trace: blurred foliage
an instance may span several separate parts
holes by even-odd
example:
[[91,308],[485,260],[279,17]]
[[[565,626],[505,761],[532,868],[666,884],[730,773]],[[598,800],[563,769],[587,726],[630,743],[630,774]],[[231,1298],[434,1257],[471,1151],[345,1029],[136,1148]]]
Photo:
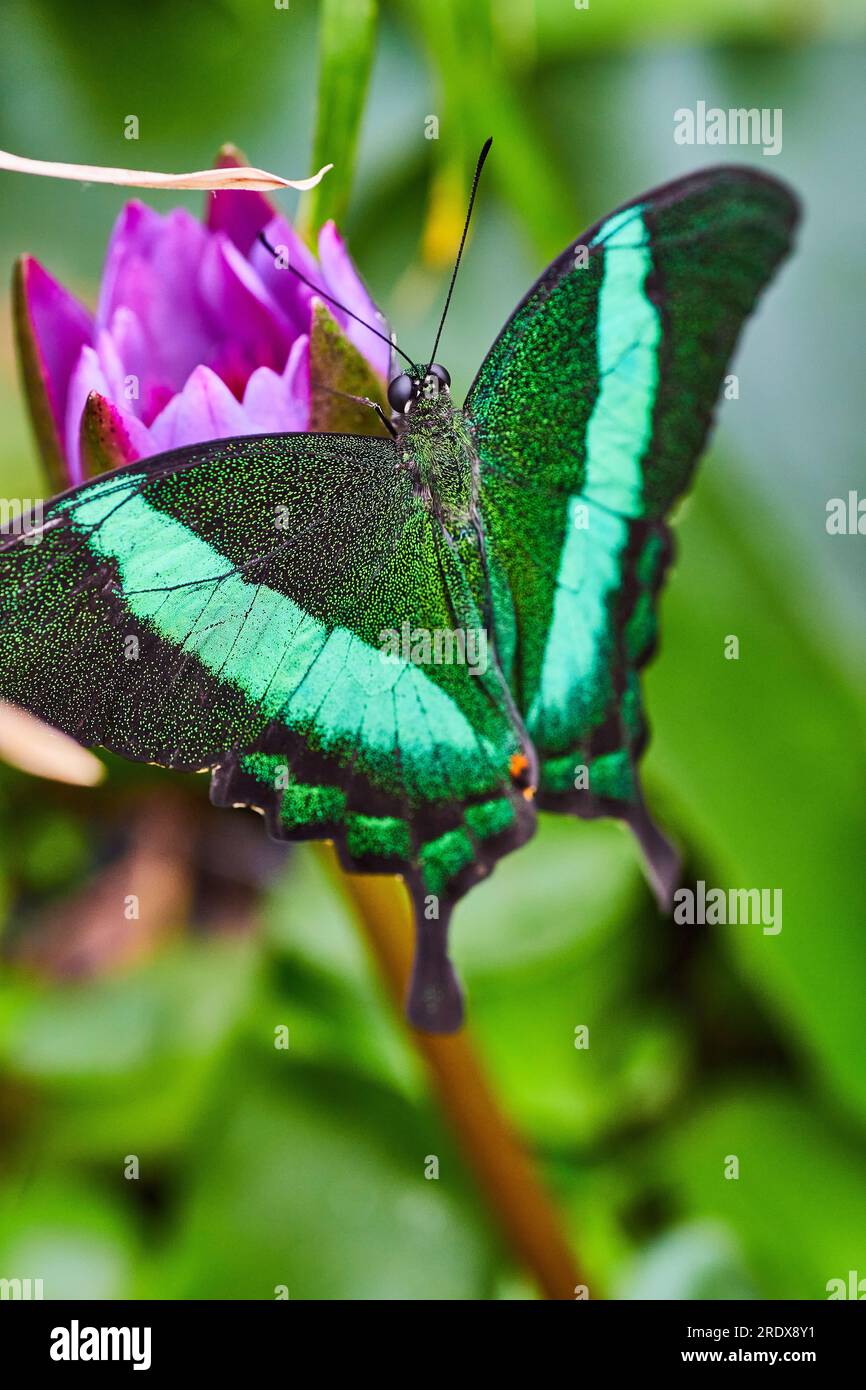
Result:
[[[361,130],[349,94],[367,85],[367,41],[346,69],[347,27],[321,59],[326,105],[316,114],[316,5],[91,5],[87,24],[58,0],[8,0],[0,19],[0,145],[23,154],[164,168],[201,166],[228,139],[258,163],[290,172],[335,159],[310,220],[341,211],[354,253],[403,344],[431,341],[474,160],[486,134],[496,140],[442,350],[460,392],[507,314],[552,254],[589,222],[627,197],[729,151],[686,151],[672,143],[673,110],[693,102],[784,108],[784,150],[771,167],[799,189],[807,212],[799,250],[747,331],[737,368],[742,383],[676,527],[680,557],[662,605],[663,650],[646,678],[654,734],[646,764],[649,798],[684,848],[690,873],[714,884],[782,888],[785,925],[777,937],[753,927],[674,928],[655,913],[628,837],[615,826],[543,821],[538,837],[471,895],[455,917],[455,954],[468,987],[471,1026],[505,1109],[540,1152],[596,1296],[824,1298],[827,1280],[866,1268],[866,1078],[863,1067],[866,951],[863,538],[826,535],[825,501],[862,484],[862,393],[855,374],[862,326],[866,208],[849,156],[862,142],[863,13],[854,4],[727,0],[606,1],[579,12],[566,0],[382,4]],[[0,769],[0,891],[7,955],[0,982],[0,1276],[43,1277],[48,1297],[242,1297],[405,1298],[528,1298],[440,1118],[399,1020],[394,1019],[340,895],[312,851],[267,848],[255,818],[207,812],[203,779],[174,779],[192,833],[179,886],[143,956],[51,956],[58,911],[66,932],[85,929],[91,885],[136,860],[142,799],[168,795],[168,776],[112,762],[105,787],[79,792]],[[5,178],[0,256],[31,250],[91,301],[119,192]],[[6,495],[38,495],[40,486],[15,379],[7,310],[0,342],[0,475]],[[374,6],[325,5],[334,21],[354,8],[361,38]],[[134,159],[121,133],[127,113],[141,119]],[[739,634],[740,661],[722,659],[726,634]],[[37,968],[25,947],[34,934],[46,942]],[[759,150],[737,149],[735,159],[767,166]],[[439,1181],[424,1180],[428,1155],[439,1157]],[[740,1158],[739,1180],[724,1179],[728,1155]],[[589,1049],[574,1048],[577,1026],[589,1027]]]
[[316,126],[313,145],[313,163],[318,157],[319,167],[332,162],[343,174],[320,183],[310,194],[305,205],[306,223],[310,230],[316,230],[330,217],[342,224],[348,205],[350,188],[348,172],[354,165],[359,130],[375,47],[377,6],[374,0],[323,0],[319,33],[319,72]]

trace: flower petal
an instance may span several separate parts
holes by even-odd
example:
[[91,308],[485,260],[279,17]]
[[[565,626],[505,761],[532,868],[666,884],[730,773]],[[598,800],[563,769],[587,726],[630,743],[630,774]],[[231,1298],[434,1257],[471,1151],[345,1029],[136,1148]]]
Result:
[[[333,222],[329,220],[321,228],[318,244],[319,257],[325,287],[339,301],[360,318],[388,336],[389,332],[387,323],[367,291],[349,255],[344,241]],[[390,344],[383,341],[354,319],[348,318],[345,330],[348,337],[363,354],[384,381],[388,382],[390,374],[391,352]]]
[[288,267],[293,266],[315,285],[324,285],[320,269],[313,254],[287,221],[278,215],[270,221],[264,230],[268,241],[289,264],[275,264],[274,257],[260,242],[254,242],[248,259],[265,287],[282,309],[296,332],[303,335],[309,332],[311,321],[311,304],[314,291],[297,278]]
[[87,398],[80,422],[80,454],[83,474],[87,477],[94,477],[157,452],[148,432],[138,419],[123,412],[111,402],[93,390]]
[[177,392],[165,378],[158,377],[156,364],[152,362],[147,336],[137,314],[130,308],[121,305],[113,313],[108,330],[101,330],[98,335],[98,345],[101,363],[112,386],[113,398],[122,403],[122,408],[145,422],[151,421]]
[[15,328],[26,394],[38,443],[53,484],[62,491],[72,480],[67,470],[64,440],[69,378],[83,346],[92,341],[93,321],[88,311],[33,258],[24,255],[17,264],[13,284]]
[[239,397],[253,371],[260,365],[280,372],[285,364],[292,335],[286,318],[264,286],[255,271],[224,233],[209,237],[201,262],[198,283],[200,295],[210,317],[213,331],[213,346],[209,354],[199,360],[213,368]]
[[232,437],[249,433],[245,411],[222,380],[209,367],[199,366],[193,371],[180,394],[175,396],[150,426],[150,434],[157,452],[213,439]]
[[123,308],[133,312],[141,327],[140,360],[126,360],[125,367],[140,378],[141,397],[144,401],[154,381],[178,392],[195,366],[211,357],[214,346],[214,329],[198,290],[198,275],[209,235],[187,211],[178,208],[164,217],[137,201],[125,206],[116,224],[109,243],[96,316],[97,328],[109,328],[116,310]]
[[[206,225],[211,232],[224,232],[243,255],[247,255],[259,231],[272,221],[276,213],[269,199],[260,193],[231,190],[213,193],[209,196],[206,208]],[[246,161],[239,151],[231,144],[224,144],[218,153],[216,163],[217,168],[235,168],[245,165]]]
[[278,433],[308,430],[309,426],[310,407],[309,340],[305,335],[294,342],[284,372],[280,375],[266,368],[260,368],[249,378],[243,400],[243,406],[251,433]]
[[0,757],[9,764],[34,775],[79,786],[96,786],[105,775],[105,768],[95,756],[67,735],[43,722],[25,710],[4,701],[0,703]]
[[70,376],[66,410],[65,433],[65,451],[70,483],[76,485],[84,480],[84,475],[80,449],[80,433],[81,421],[87,399],[91,392],[96,392],[107,399],[110,395],[110,389],[97,352],[93,347],[86,345],[81,350],[78,360]]
[[165,405],[167,396],[179,392],[197,365],[209,366],[240,396],[252,371],[263,364],[282,371],[293,335],[288,320],[248,262],[224,233],[211,234],[184,210],[175,210],[164,217],[137,203],[128,204],[118,222],[108,251],[96,324],[114,333],[121,310],[132,317],[127,320],[127,340],[118,349],[125,371],[139,377],[139,417],[149,426]]

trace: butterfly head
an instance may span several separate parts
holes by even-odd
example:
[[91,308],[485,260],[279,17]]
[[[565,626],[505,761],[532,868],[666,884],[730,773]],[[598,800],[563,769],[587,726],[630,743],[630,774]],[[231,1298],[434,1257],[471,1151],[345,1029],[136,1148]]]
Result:
[[411,413],[421,401],[437,402],[442,394],[447,398],[450,392],[450,376],[446,369],[437,363],[426,365],[415,365],[393,378],[389,384],[387,392],[389,402],[396,415],[403,416]]

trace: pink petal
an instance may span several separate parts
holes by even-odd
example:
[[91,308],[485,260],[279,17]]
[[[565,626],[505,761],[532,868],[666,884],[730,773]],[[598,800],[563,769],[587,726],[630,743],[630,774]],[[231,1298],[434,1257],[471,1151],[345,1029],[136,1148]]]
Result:
[[[167,384],[173,391],[179,391],[194,367],[212,354],[219,331],[201,298],[198,281],[208,234],[185,209],[177,209],[163,217],[136,201],[125,206],[109,242],[97,313],[97,327],[109,329],[117,309],[132,311],[141,327],[140,358],[124,361],[128,371],[140,377],[143,397],[152,380]],[[231,325],[224,325],[223,332],[227,334]]]
[[150,435],[158,452],[208,440],[248,434],[249,430],[245,411],[222,380],[209,367],[199,366],[192,372],[180,394],[174,397],[150,426]]
[[259,369],[249,378],[243,400],[249,430],[254,433],[280,433],[307,430],[309,426],[310,399],[309,362],[309,339],[303,336],[294,343],[282,376],[266,368]]
[[[309,288],[286,267],[276,267],[273,255],[259,242],[252,245],[249,257],[250,263],[274,300],[279,304],[295,331],[302,334],[310,332],[310,306],[314,291]],[[326,288],[316,259],[288,222],[283,217],[273,217],[264,230],[268,241],[277,250],[285,248],[289,265],[294,267],[314,285]],[[340,322],[344,322],[344,316],[340,316]]]
[[207,225],[209,232],[225,234],[243,255],[247,255],[258,234],[274,216],[273,207],[261,193],[243,191],[225,191],[212,194],[208,203]]
[[[114,401],[122,400],[131,393],[127,388],[127,374],[113,334],[103,329],[97,333],[96,349],[100,364],[109,388],[109,398]],[[133,392],[130,400],[130,404],[136,399]]]
[[[267,197],[257,192],[231,190],[209,194],[206,210],[206,225],[212,233],[223,232],[243,255],[247,255],[257,235],[274,217],[274,208]],[[238,167],[247,162],[233,146],[227,145],[221,149],[216,162],[217,168]]]
[[225,235],[221,233],[210,238],[205,248],[199,273],[199,291],[213,326],[213,349],[202,361],[209,366],[240,396],[251,373],[259,366],[266,366],[278,371],[284,367],[292,335],[286,318],[252,267]]
[[40,374],[59,439],[63,440],[66,420],[69,380],[83,346],[92,341],[93,319],[89,312],[33,258],[24,256],[22,264],[25,306],[40,365]]
[[[152,362],[146,335],[137,314],[127,307],[121,306],[114,311],[108,330],[100,333],[98,340],[101,359],[112,385],[120,374],[115,396],[124,401],[124,408],[147,424],[155,418],[177,392],[169,381],[158,376],[156,364]],[[110,361],[116,363],[114,367],[109,366]]]
[[[321,228],[318,244],[319,258],[325,287],[339,301],[366,323],[372,325],[387,336],[389,332],[386,320],[378,310],[363,283],[349,255],[345,243],[333,223],[329,221]],[[389,380],[391,347],[352,318],[348,318],[345,333],[384,381]]]
[[[89,395],[94,391],[111,401],[113,395],[103,364],[97,351],[89,346],[84,346],[70,378],[64,436],[70,481],[74,485],[82,481],[84,476],[80,452],[80,436],[81,418]],[[138,456],[145,456],[155,452],[147,430],[136,417],[118,406],[116,407],[132,448]]]
[[75,485],[83,480],[83,472],[81,463],[79,437],[81,418],[88,395],[94,390],[104,397],[110,396],[110,391],[95,348],[86,345],[81,350],[77,363],[70,377],[65,422],[65,448],[71,483]]

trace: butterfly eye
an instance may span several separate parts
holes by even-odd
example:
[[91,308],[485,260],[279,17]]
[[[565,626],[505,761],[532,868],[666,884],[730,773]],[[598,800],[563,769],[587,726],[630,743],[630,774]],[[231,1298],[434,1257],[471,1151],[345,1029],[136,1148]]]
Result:
[[419,390],[418,384],[407,373],[401,373],[390,382],[387,391],[388,401],[395,412],[402,414],[407,404],[418,396]]
[[443,387],[450,387],[451,381],[450,375],[444,367],[437,363],[433,363],[428,367],[427,375],[436,377]]

